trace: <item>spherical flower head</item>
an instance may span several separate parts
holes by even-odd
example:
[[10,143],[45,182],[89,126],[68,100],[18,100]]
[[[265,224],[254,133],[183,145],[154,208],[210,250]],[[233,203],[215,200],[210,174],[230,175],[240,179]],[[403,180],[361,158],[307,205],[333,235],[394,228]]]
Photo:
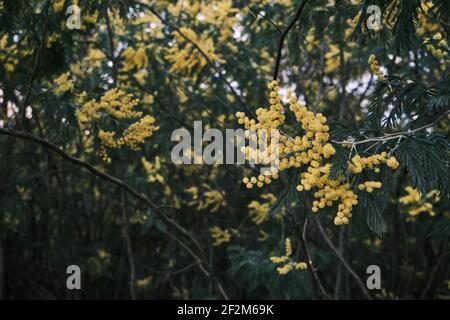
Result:
[[330,156],[334,155],[336,151],[335,151],[334,147],[330,144],[329,143],[327,144],[323,147],[323,154],[325,158],[329,158]]
[[439,33],[436,33],[433,37],[434,40],[441,40],[442,38],[442,37],[441,33],[437,32]]
[[297,268],[295,269],[298,269],[303,270],[308,268],[306,267],[308,267],[306,262],[300,262],[298,263],[297,263],[295,267]]
[[393,169],[397,169],[399,167],[399,163],[395,157],[390,157],[386,162],[387,166]]

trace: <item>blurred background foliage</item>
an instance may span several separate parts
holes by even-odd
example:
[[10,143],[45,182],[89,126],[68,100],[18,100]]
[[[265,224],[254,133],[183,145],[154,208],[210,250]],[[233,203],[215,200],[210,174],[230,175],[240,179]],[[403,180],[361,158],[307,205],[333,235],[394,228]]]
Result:
[[[124,181],[157,205],[152,208],[141,199],[31,141],[0,134],[0,296],[6,299],[128,299],[132,298],[211,299],[223,298],[298,299],[364,299],[368,296],[351,272],[365,285],[367,265],[379,265],[382,272],[382,289],[369,292],[372,298],[449,299],[450,282],[448,257],[449,215],[449,69],[448,46],[450,2],[443,0],[426,1],[418,0],[325,0],[309,1],[285,40],[278,78],[282,91],[291,88],[311,110],[327,116],[333,140],[365,139],[433,125],[401,139],[385,141],[357,148],[362,155],[391,150],[401,164],[396,171],[381,169],[382,188],[369,194],[361,192],[354,218],[347,226],[333,225],[336,208],[325,209],[313,217],[310,206],[313,198],[305,193],[289,192],[295,186],[285,174],[268,186],[247,190],[241,179],[258,169],[245,165],[175,165],[170,160],[172,130],[182,127],[192,130],[194,121],[201,120],[205,128],[237,128],[236,111],[252,115],[259,106],[267,106],[267,84],[272,78],[280,36],[292,20],[302,1],[292,0],[208,0],[42,1],[2,0],[0,6],[0,129],[11,128],[38,136],[99,170]],[[311,261],[315,271],[300,268],[280,275],[270,257],[284,255],[286,238],[291,240],[293,261]],[[82,268],[82,290],[66,290],[66,267],[75,263]],[[369,30],[366,25],[368,5],[380,6],[382,30]],[[345,170],[350,150],[336,145],[333,171]],[[68,7],[75,4],[81,9],[81,29],[67,28]],[[386,79],[377,79],[367,61],[374,54]],[[299,130],[292,115],[286,115],[291,124],[287,132]],[[364,177],[373,180],[373,172]]]

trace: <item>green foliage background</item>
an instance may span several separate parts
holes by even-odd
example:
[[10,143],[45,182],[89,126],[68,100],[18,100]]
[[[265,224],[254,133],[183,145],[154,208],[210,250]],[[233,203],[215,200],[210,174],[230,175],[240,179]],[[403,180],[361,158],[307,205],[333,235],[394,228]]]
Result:
[[[252,112],[267,104],[266,84],[271,80],[281,34],[268,20],[283,30],[292,20],[301,1],[228,1],[239,19],[227,41],[220,42],[221,26],[204,24],[189,12],[195,4],[228,3],[224,1],[187,1],[176,16],[167,7],[184,1],[78,1],[83,16],[99,13],[95,22],[82,21],[82,30],[69,30],[65,25],[68,0],[61,11],[54,10],[54,1],[1,1],[0,38],[7,34],[9,46],[25,38],[25,44],[12,53],[0,47],[1,127],[30,132],[113,177],[117,177],[158,205],[157,210],[134,196],[38,144],[2,133],[0,137],[0,296],[6,299],[94,299],[165,298],[212,299],[225,298],[284,299],[366,299],[360,287],[329,246],[310,211],[311,195],[304,197],[295,191],[294,170],[265,188],[247,190],[241,180],[255,170],[247,166],[213,165],[174,165],[170,160],[172,130],[182,127],[192,129],[194,120],[202,120],[204,125],[223,129],[239,127],[233,115],[236,111]],[[372,298],[448,299],[450,282],[448,258],[450,167],[448,111],[450,94],[449,59],[432,56],[423,41],[434,33],[418,34],[417,29],[423,1],[366,1],[309,1],[285,41],[278,79],[282,87],[294,86],[294,91],[302,96],[310,110],[326,115],[332,130],[332,139],[340,141],[352,136],[356,141],[433,125],[402,138],[375,144],[372,150],[358,149],[362,155],[391,150],[401,164],[397,171],[384,170],[377,176],[370,172],[352,181],[381,179],[384,187],[370,194],[359,192],[359,203],[350,224],[337,227],[333,223],[336,208],[324,209],[316,216],[341,255],[365,284],[367,266],[377,264],[382,270],[382,290],[370,291]],[[154,116],[160,129],[136,151],[125,148],[110,151],[111,164],[104,163],[98,153],[99,142],[96,135],[100,129],[120,130],[125,124],[105,117],[91,124],[92,145],[87,147],[77,119],[77,95],[83,91],[97,99],[113,87],[120,87],[143,102],[145,95],[152,95],[153,103],[140,103],[138,109]],[[166,50],[174,45],[176,28],[189,28],[199,35],[205,31],[223,62],[206,63],[188,72],[173,70]],[[269,257],[284,255],[284,239],[289,236],[301,262],[306,260],[296,224],[303,225],[308,217],[306,239],[313,264],[327,295],[319,293],[307,270],[295,270],[280,276]],[[434,205],[435,217],[423,214],[408,222],[408,208],[398,202],[406,186],[412,186],[424,194],[439,189],[442,199]],[[98,67],[85,69],[72,91],[56,96],[54,80],[88,55],[94,47],[106,55]],[[142,42],[146,47],[148,75],[143,84],[135,80],[133,71],[122,71],[125,47],[138,47]],[[256,225],[249,215],[248,204],[269,192],[278,196],[264,223]],[[450,2],[436,0],[428,18],[448,41]],[[365,23],[367,5],[379,5],[384,14],[397,10],[390,24],[384,22],[381,31],[366,30]],[[198,187],[200,200],[212,189],[224,196],[217,212],[210,205],[199,210],[187,188]],[[78,264],[82,270],[82,290],[66,290],[67,265]],[[161,159],[160,174],[165,181],[149,183],[141,157],[153,162],[158,155]],[[209,229],[215,226],[239,231],[224,245],[214,246]],[[333,173],[345,174],[350,150],[336,145],[337,154],[333,159]],[[385,68],[388,78],[379,82],[370,74],[367,59],[372,53]],[[148,23],[132,24],[139,15],[152,16],[160,31],[157,36]],[[21,123],[20,118],[26,93],[34,116]],[[2,68],[10,58],[19,60],[12,73]],[[122,19],[122,26],[107,21],[108,10]],[[11,118],[7,116],[8,102],[16,105],[20,112]],[[276,220],[275,214],[292,210],[295,222],[286,216]],[[291,115],[287,115],[292,125],[286,129],[294,133],[299,130]],[[168,217],[188,232],[188,236],[162,217]],[[358,12],[363,12],[349,33],[345,33]],[[338,56],[326,58],[333,45],[338,49]],[[262,229],[268,236],[266,241],[258,240]],[[327,63],[339,66],[326,73]],[[308,47],[311,34],[316,43]]]

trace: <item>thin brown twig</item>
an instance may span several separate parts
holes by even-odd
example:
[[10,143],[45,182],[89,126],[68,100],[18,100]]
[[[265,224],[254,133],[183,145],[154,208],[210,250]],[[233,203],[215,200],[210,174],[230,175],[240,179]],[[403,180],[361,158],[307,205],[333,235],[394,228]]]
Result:
[[[310,255],[309,248],[306,241],[306,233],[308,222],[308,218],[306,218],[302,229],[301,224],[297,220],[294,214],[291,210],[287,210],[290,213],[289,217],[291,220],[297,231],[298,241],[305,253],[306,258],[306,262],[311,279],[312,285],[312,297],[314,300],[317,295],[317,289],[319,289],[322,296],[328,299],[329,297],[325,290],[317,273],[316,270],[312,264],[311,256]],[[305,210],[303,211],[306,217],[306,197],[304,197],[303,202]],[[300,254],[297,252],[297,256]]]
[[2,235],[0,232],[0,300],[4,299],[3,298],[3,289],[4,281],[3,277],[4,273],[3,271],[4,267],[4,260],[2,242]]
[[310,255],[309,249],[306,240],[306,232],[308,223],[308,219],[306,218],[304,223],[303,230],[302,229],[299,223],[295,223],[299,234],[299,238],[305,251],[306,259],[307,266],[313,281],[315,284],[319,289],[323,297],[329,299],[329,296],[324,288],[324,287],[317,273],[317,271],[313,265],[312,262]]
[[296,12],[295,16],[294,17],[290,23],[286,28],[282,34],[281,34],[279,42],[277,55],[274,70],[273,76],[273,80],[277,80],[278,76],[279,66],[281,61],[282,51],[283,46],[285,38],[293,27],[299,18],[308,0],[303,0]]
[[281,29],[269,18],[265,15],[264,15],[258,10],[253,8],[248,2],[241,0],[242,3],[256,16],[261,16],[264,20],[268,21],[281,35],[283,33]]
[[315,216],[313,216],[317,226],[318,226],[319,231],[324,239],[325,241],[338,258],[339,260],[352,277],[355,279],[363,294],[368,300],[373,300],[363,283],[359,277],[353,269],[339,251],[333,244],[329,237],[327,236],[325,231],[319,219]]
[[135,285],[135,265],[133,257],[133,253],[130,235],[129,232],[129,223],[128,216],[126,210],[126,194],[124,188],[121,191],[121,208],[123,228],[122,229],[126,247],[126,252],[129,264],[130,269],[130,273],[129,286],[131,298],[132,300],[136,300]]
[[112,77],[114,81],[115,85],[117,82],[117,65],[114,52],[115,52],[113,33],[110,21],[108,11],[108,7],[106,10],[105,17],[107,29],[108,38],[109,46],[109,53],[112,64]]
[[435,278],[438,270],[442,263],[444,261],[447,254],[448,238],[442,245],[438,259],[433,268],[430,276],[423,291],[422,290],[421,298],[422,300],[426,298],[428,293]]
[[174,240],[187,251],[197,261],[197,265],[200,269],[205,275],[206,276],[211,279],[216,286],[218,290],[221,294],[225,300],[229,300],[229,298],[222,285],[221,284],[212,273],[212,271],[208,271],[203,264],[202,260],[184,243],[180,240],[171,234],[167,233],[166,233],[168,236]]
[[28,85],[25,95],[21,103],[21,114],[20,127],[23,128],[26,117],[26,106],[30,97],[32,89],[36,74],[37,67],[38,65],[42,50],[46,42],[48,21],[48,17],[50,4],[50,0],[47,0],[44,8],[45,14],[43,27],[42,38],[37,51],[34,58],[32,70],[29,78]]

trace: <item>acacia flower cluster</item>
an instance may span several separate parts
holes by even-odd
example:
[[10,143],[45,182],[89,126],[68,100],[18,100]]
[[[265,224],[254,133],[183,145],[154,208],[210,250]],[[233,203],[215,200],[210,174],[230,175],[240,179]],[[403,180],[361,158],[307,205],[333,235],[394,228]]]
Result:
[[176,32],[173,33],[174,37],[176,40],[175,44],[167,50],[167,60],[171,62],[172,65],[169,71],[184,74],[198,73],[208,62],[206,58],[197,50],[192,42],[193,42],[203,51],[210,61],[220,63],[226,62],[215,53],[215,48],[213,40],[206,31],[198,36],[193,30],[186,27],[181,27],[180,30],[191,42],[187,41],[180,33]]
[[[294,114],[303,131],[303,135],[292,137],[282,134],[276,142],[270,141],[269,147],[264,150],[255,150],[250,146],[243,147],[243,151],[247,160],[253,160],[258,164],[273,161],[276,165],[257,177],[244,177],[243,181],[249,189],[255,185],[260,187],[278,177],[279,172],[291,168],[303,168],[297,188],[298,192],[306,192],[311,191],[316,199],[312,204],[312,212],[315,213],[327,206],[332,207],[336,202],[338,210],[334,222],[337,225],[347,224],[352,216],[352,209],[358,202],[358,197],[350,183],[342,176],[332,179],[330,175],[332,165],[329,160],[335,153],[335,149],[329,142],[329,128],[326,117],[320,113],[316,114],[297,101],[296,96],[288,91],[287,97],[290,103],[289,108]],[[243,124],[245,129],[249,130],[270,132],[279,128],[285,121],[284,109],[277,82],[274,80],[268,84],[270,105],[268,109],[260,108],[256,111],[257,119],[250,119],[241,112],[236,113],[239,124]],[[380,172],[379,165],[384,163],[394,170],[400,165],[397,160],[384,152],[367,157],[356,155],[349,161],[348,168],[349,173],[357,174],[366,169],[372,169],[376,172]],[[381,182],[368,181],[359,189],[369,192],[381,187]],[[253,137],[246,135],[249,140]]]
[[367,181],[363,183],[358,185],[358,188],[361,190],[365,190],[369,193],[373,192],[374,189],[378,189],[382,187],[382,183],[377,181]]
[[413,219],[421,213],[427,213],[431,216],[435,216],[436,214],[433,209],[433,203],[436,203],[440,201],[439,190],[433,190],[428,193],[423,197],[420,192],[410,186],[406,186],[405,190],[408,194],[404,196],[399,198],[399,202],[404,205],[408,207],[408,213],[410,217],[409,221]]
[[307,263],[305,262],[294,262],[291,257],[292,255],[292,244],[290,239],[286,237],[285,244],[285,255],[281,256],[282,257],[274,256],[270,257],[271,262],[275,263],[276,264],[280,264],[284,263],[284,265],[280,267],[277,267],[277,272],[281,275],[285,275],[294,269],[299,270],[307,269]]
[[267,193],[269,194],[264,194],[260,196],[265,200],[269,201],[263,204],[258,201],[255,200],[251,201],[248,207],[250,209],[249,213],[252,218],[253,222],[258,225],[265,221],[265,219],[266,219],[271,206],[276,202],[276,197],[271,193]]
[[448,48],[447,41],[443,38],[441,33],[438,32],[433,35],[432,40],[433,38],[433,42],[428,38],[425,39],[424,43],[426,46],[426,48],[431,54],[437,58],[443,58],[448,56],[448,51],[447,53]]
[[148,59],[144,45],[139,45],[137,50],[130,46],[125,49],[121,54],[121,56],[123,59],[123,66],[120,71],[121,73],[118,78],[121,80],[128,80],[128,71],[134,71],[133,77],[140,85],[144,85],[149,72],[146,69],[148,65]]
[[[150,115],[143,116],[143,112],[135,110],[140,100],[134,99],[133,94],[128,94],[121,89],[115,88],[108,91],[97,101],[93,99],[83,104],[76,114],[81,127],[84,128],[89,122],[101,119],[105,115],[113,117],[120,120],[138,119],[124,130],[122,134],[118,134],[114,131],[106,131],[100,128],[98,136],[101,144],[100,149],[100,155],[105,162],[110,163],[111,159],[107,153],[107,149],[117,149],[126,146],[133,150],[138,150],[140,145],[149,137],[160,128],[155,123],[155,118]],[[83,103],[86,93],[82,93],[78,100]]]
[[74,86],[72,81],[70,78],[70,74],[71,73],[67,72],[62,74],[57,78],[53,81],[56,86],[54,90],[54,93],[58,96],[59,96],[68,91],[72,90]]
[[371,73],[372,73],[376,76],[379,81],[381,81],[385,80],[385,76],[383,72],[381,71],[376,58],[373,54],[369,56],[368,61],[370,67]]
[[376,174],[380,172],[379,166],[384,163],[389,167],[393,169],[397,169],[399,167],[399,163],[397,159],[393,156],[389,156],[386,152],[381,152],[380,154],[376,154],[366,157],[362,157],[359,155],[355,155],[351,160],[348,167],[349,171],[356,174],[361,173],[365,169],[373,169]]
[[217,190],[212,190],[208,184],[202,184],[202,186],[205,190],[203,193],[203,197],[200,197],[198,188],[195,185],[185,190],[187,192],[191,194],[192,200],[187,204],[196,208],[196,210],[203,210],[208,209],[209,212],[213,213],[218,211],[218,210],[226,205],[225,194],[224,194]]
[[[8,36],[9,35],[5,33],[0,39],[0,59],[2,62],[2,66],[4,70],[7,74],[12,74],[16,68],[19,64],[19,60],[18,55],[20,54],[21,60],[27,56],[32,54],[33,50],[29,48],[29,42],[27,38],[25,38],[21,41],[13,41],[13,38]],[[18,47],[22,43],[22,48]]]
[[211,236],[213,239],[213,246],[218,246],[222,244],[226,243],[230,241],[232,235],[239,236],[239,234],[238,230],[234,229],[222,229],[217,226],[213,226],[215,227],[210,228]]
[[155,156],[155,162],[153,163],[150,162],[143,157],[142,156],[141,161],[147,174],[147,182],[152,183],[157,181],[158,182],[162,184],[164,183],[164,179],[162,175],[160,174],[161,164],[161,160],[159,156]]

